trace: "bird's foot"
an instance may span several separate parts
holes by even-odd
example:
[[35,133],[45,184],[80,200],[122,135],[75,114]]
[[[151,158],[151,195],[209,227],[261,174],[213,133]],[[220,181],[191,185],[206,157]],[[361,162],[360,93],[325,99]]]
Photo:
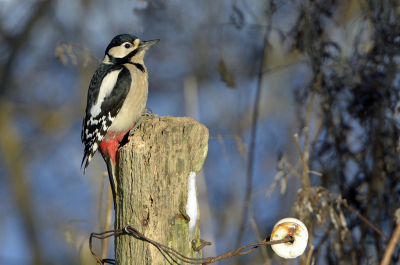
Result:
[[158,120],[160,120],[160,116],[156,114],[153,114],[152,110],[150,108],[146,108],[143,113],[142,116],[143,117],[145,118],[141,121],[153,118],[158,118]]
[[153,114],[151,110],[147,108],[146,108],[143,113],[141,117],[137,120],[133,128],[130,130],[129,135],[130,136],[132,136],[134,132],[140,125],[143,121],[154,118],[158,118],[158,120],[160,120],[160,116],[156,114]]
[[142,116],[148,116],[150,117],[145,119],[155,118],[158,118],[160,121],[160,116],[156,114],[153,114],[152,110],[150,108],[146,108],[143,113]]
[[149,108],[145,108],[145,109],[142,115],[144,115],[153,114],[152,110]]

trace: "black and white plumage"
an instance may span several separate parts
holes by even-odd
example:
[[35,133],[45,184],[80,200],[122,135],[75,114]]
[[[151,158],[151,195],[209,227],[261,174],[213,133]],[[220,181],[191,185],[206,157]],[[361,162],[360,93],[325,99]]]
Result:
[[146,50],[151,46],[160,40],[146,41],[140,41],[137,37],[127,34],[123,34],[113,38],[106,50],[104,59],[93,76],[89,87],[87,101],[87,106],[83,122],[81,138],[85,145],[84,156],[82,162],[82,166],[85,162],[85,171],[97,150],[100,151],[107,165],[115,203],[116,182],[115,171],[118,147],[123,138],[135,124],[135,123],[142,115],[146,106],[148,90],[148,80],[147,70],[144,64],[143,60]]
[[84,170],[88,167],[90,161],[94,155],[112,123],[120,110],[129,91],[132,79],[128,70],[121,65],[112,65],[102,63],[95,73],[90,84],[88,94],[88,100],[85,118],[83,119],[82,141],[85,145],[85,154],[82,163],[86,160]]

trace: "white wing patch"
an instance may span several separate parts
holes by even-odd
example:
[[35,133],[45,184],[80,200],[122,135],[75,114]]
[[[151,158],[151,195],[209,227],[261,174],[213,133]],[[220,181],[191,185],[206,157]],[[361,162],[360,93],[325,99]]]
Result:
[[90,112],[93,117],[96,117],[101,111],[101,105],[105,98],[110,95],[117,81],[119,73],[123,70],[121,69],[110,72],[106,75],[103,80],[101,84],[99,92],[98,97],[95,104],[91,108]]

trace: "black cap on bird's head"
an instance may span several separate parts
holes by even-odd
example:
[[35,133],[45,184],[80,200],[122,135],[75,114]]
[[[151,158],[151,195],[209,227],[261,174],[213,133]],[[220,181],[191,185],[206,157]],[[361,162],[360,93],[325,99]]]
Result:
[[119,46],[125,43],[129,43],[135,46],[138,46],[135,48],[139,51],[136,52],[138,52],[142,50],[146,50],[151,46],[159,42],[160,41],[159,39],[148,41],[143,41],[139,40],[136,36],[129,34],[122,34],[114,37],[109,44],[105,52],[105,54],[109,54],[108,53],[111,48]]
[[138,39],[137,37],[129,34],[122,34],[114,37],[109,44],[106,50],[106,55],[110,49],[114,47],[119,46],[124,43],[126,42],[133,43],[137,39]]

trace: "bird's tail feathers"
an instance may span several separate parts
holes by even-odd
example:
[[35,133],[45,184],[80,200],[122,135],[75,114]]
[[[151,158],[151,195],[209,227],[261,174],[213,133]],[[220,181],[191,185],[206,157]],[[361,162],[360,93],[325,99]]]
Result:
[[117,189],[116,170],[116,165],[112,160],[107,154],[102,154],[103,157],[106,163],[108,172],[109,178],[110,183],[113,197],[114,205],[114,210],[116,206],[116,193]]

